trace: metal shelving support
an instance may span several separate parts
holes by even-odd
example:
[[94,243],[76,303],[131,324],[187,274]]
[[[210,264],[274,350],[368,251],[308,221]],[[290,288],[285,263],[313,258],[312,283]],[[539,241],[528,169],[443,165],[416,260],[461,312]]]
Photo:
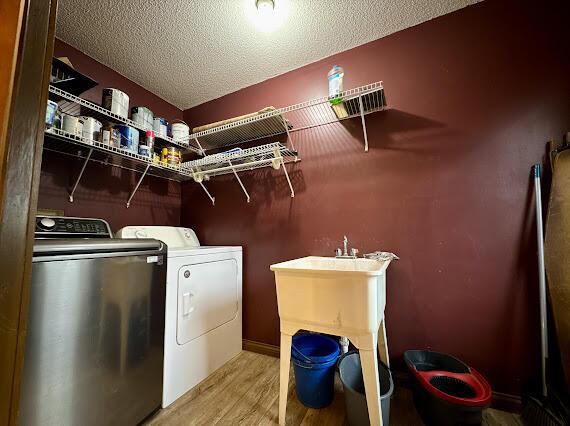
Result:
[[250,196],[242,182],[237,173],[231,162],[232,161],[228,161],[229,165],[232,166],[232,171],[244,193],[245,193],[248,204],[250,201]]
[[246,149],[241,149],[223,153],[209,155],[199,159],[182,163],[182,168],[192,175],[194,180],[201,185],[213,202],[213,198],[207,191],[202,182],[216,176],[224,175],[231,173],[235,176],[242,190],[246,196],[247,202],[250,202],[250,196],[238,174],[239,172],[252,170],[267,167],[271,167],[277,170],[282,166],[291,192],[291,197],[294,197],[294,189],[286,168],[286,163],[299,161],[298,153],[277,142]]
[[215,206],[215,197],[212,196],[205,186],[202,181],[197,182],[199,183],[211,201],[213,206],[214,204]]
[[368,145],[368,141],[366,127],[365,117],[364,113],[364,109],[362,100],[362,96],[361,95],[358,97],[360,113],[362,124],[364,137],[365,147],[365,152],[368,152],[369,148]]
[[281,164],[285,175],[291,192],[291,198],[293,198],[295,197],[295,193],[290,179],[288,173],[286,169],[285,164],[283,161],[283,158],[281,158]]
[[[45,138],[44,149],[79,158],[83,161],[82,167],[69,196],[69,201],[73,203],[73,197],[89,161],[96,162],[107,166],[111,166],[140,173],[141,175],[127,201],[127,208],[129,207],[145,176],[150,175],[180,182],[192,179],[192,175],[178,165],[171,165],[154,162],[147,157],[119,148],[111,146],[68,133],[59,129],[52,128],[45,131]],[[86,156],[81,152],[87,152]]]
[[[141,175],[127,202],[129,207],[145,176],[150,175],[182,182],[193,178],[203,189],[214,206],[216,198],[210,194],[203,181],[216,176],[232,173],[237,180],[249,203],[251,198],[240,177],[240,172],[272,166],[276,170],[282,167],[291,192],[291,197],[295,196],[292,182],[286,168],[286,164],[300,160],[293,144],[293,133],[347,119],[360,117],[363,130],[365,151],[369,150],[365,116],[374,112],[384,110],[387,105],[382,81],[344,91],[339,95],[340,101],[333,105],[328,97],[319,98],[277,109],[271,109],[192,134],[187,137],[175,140],[171,138],[157,135],[157,139],[204,157],[189,161],[177,166],[155,163],[147,157],[67,133],[59,129],[46,129],[46,139],[55,138],[56,146],[47,146],[46,149],[81,158],[84,162],[69,197],[71,201],[88,162],[92,161],[137,172]],[[123,124],[145,131],[144,127],[127,118],[122,117],[98,105],[50,85],[49,90],[51,98],[59,101],[63,113],[78,115],[83,107],[88,108],[96,118]],[[276,142],[212,155],[205,155],[212,150],[219,150],[232,145],[254,141],[283,134],[287,135],[287,145]],[[88,155],[80,154],[87,149]],[[77,153],[77,147],[84,150]]]
[[126,206],[128,208],[130,207],[130,203],[132,199],[134,196],[147,173],[150,167],[150,164],[148,164],[145,169],[143,173],[139,179],[135,187],[129,197],[127,201]]
[[287,136],[287,140],[290,145],[292,150],[295,150],[294,146],[289,129],[289,127],[284,117],[282,115],[281,117]]
[[79,174],[71,191],[69,197],[69,201],[72,202],[74,201],[73,196],[74,193],[77,188],[77,187],[84,172],[88,162],[93,152],[93,149],[90,149],[86,158],[85,159]]
[[292,134],[299,131],[352,118],[361,117],[363,124],[365,150],[368,151],[368,140],[364,121],[362,117],[374,112],[384,110],[387,104],[383,86],[381,81],[345,91],[339,94],[340,102],[333,105],[328,97],[319,98],[296,104],[251,115],[191,134],[190,139],[194,140],[205,153],[237,144],[249,142],[287,133],[288,144],[294,149]]

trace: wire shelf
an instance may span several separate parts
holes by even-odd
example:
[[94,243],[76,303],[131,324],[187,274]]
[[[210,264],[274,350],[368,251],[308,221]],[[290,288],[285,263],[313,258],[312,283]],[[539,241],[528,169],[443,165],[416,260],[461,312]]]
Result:
[[[285,164],[300,161],[293,145],[290,133],[355,117],[361,116],[366,152],[368,148],[365,115],[385,109],[387,105],[382,82],[377,82],[343,92],[335,99],[324,97],[281,108],[249,115],[243,118],[192,134],[188,138],[176,139],[156,136],[157,138],[183,149],[205,156],[176,166],[156,163],[147,157],[53,128],[46,130],[46,150],[55,151],[83,159],[84,163],[69,197],[71,201],[88,161],[92,161],[139,172],[141,176],[127,202],[127,208],[146,174],[176,181],[193,180],[201,185],[214,205],[215,199],[208,191],[203,182],[213,177],[233,173],[249,203],[250,197],[237,172],[270,167],[283,170],[293,198],[295,193]],[[82,107],[88,108],[99,121],[111,121],[127,125],[145,132],[145,128],[131,120],[120,116],[98,105],[50,85],[49,90],[51,98],[58,101],[58,108],[65,114],[80,115]],[[275,142],[244,149],[238,148],[217,154],[205,155],[209,151],[287,133],[288,145]]]
[[332,123],[337,121],[365,115],[385,109],[387,103],[382,82],[376,82],[371,84],[348,90],[341,93],[338,98],[339,104],[333,105],[334,101],[328,97],[324,97],[258,114],[195,133],[188,137],[206,152],[212,150],[274,136]]
[[179,182],[191,179],[192,175],[178,165],[171,165],[153,162],[147,157],[119,148],[104,144],[100,142],[77,136],[55,128],[45,130],[45,140],[44,149],[84,159],[87,159],[89,151],[93,151],[88,160],[106,165],[143,173],[148,168],[146,174]]
[[[82,114],[81,108],[83,107],[90,110],[89,115],[97,119],[102,122],[110,121],[133,127],[141,131],[154,130],[151,128],[146,128],[138,123],[114,113],[94,103],[64,91],[50,84],[49,88],[50,98],[58,103],[58,110],[65,114],[77,116]],[[197,153],[201,153],[200,150],[190,145],[187,138],[181,139],[174,139],[170,137],[156,134],[155,138],[158,139],[187,151],[191,151]]]
[[295,195],[293,187],[285,165],[288,163],[300,161],[297,152],[288,148],[284,145],[278,142],[267,144],[245,149],[237,148],[227,152],[209,155],[199,159],[185,162],[181,164],[181,168],[188,174],[191,174],[195,182],[200,184],[214,205],[215,199],[208,191],[202,182],[208,180],[212,177],[229,174],[234,174],[234,175],[246,197],[248,202],[250,202],[250,196],[239,176],[237,172],[249,171],[261,168],[271,167],[276,170],[281,168],[283,171],[290,189],[291,197]]
[[276,168],[283,162],[283,164],[299,161],[298,153],[288,148],[279,142],[276,142],[251,148],[234,150],[228,152],[210,155],[204,157],[199,159],[182,163],[181,168],[199,180],[202,176],[207,180],[211,177],[234,173],[232,171],[246,171],[269,166]]

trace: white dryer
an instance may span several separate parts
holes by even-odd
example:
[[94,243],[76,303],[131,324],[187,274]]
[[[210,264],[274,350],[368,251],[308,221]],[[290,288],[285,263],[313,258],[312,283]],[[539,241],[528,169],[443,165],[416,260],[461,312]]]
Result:
[[163,391],[162,408],[166,407],[202,381],[228,361],[240,353],[242,346],[242,246],[201,246],[193,230],[187,228],[155,226],[130,226],[121,229],[116,233],[116,238],[153,238],[163,241],[168,247],[166,295]]

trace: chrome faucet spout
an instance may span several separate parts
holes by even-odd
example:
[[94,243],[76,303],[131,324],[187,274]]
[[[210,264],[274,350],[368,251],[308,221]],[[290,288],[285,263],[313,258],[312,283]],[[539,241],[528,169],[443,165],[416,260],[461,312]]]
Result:
[[346,235],[345,235],[343,239],[343,246],[344,250],[337,248],[335,252],[335,256],[338,258],[351,259],[355,259],[357,258],[358,250],[354,248],[351,248],[349,253],[348,244],[348,239]]

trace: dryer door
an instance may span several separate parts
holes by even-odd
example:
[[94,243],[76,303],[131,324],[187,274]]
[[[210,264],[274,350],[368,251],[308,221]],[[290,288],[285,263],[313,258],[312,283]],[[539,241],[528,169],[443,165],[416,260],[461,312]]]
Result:
[[178,270],[178,286],[177,343],[182,345],[236,318],[238,311],[238,268],[235,258],[204,263],[185,265]]

